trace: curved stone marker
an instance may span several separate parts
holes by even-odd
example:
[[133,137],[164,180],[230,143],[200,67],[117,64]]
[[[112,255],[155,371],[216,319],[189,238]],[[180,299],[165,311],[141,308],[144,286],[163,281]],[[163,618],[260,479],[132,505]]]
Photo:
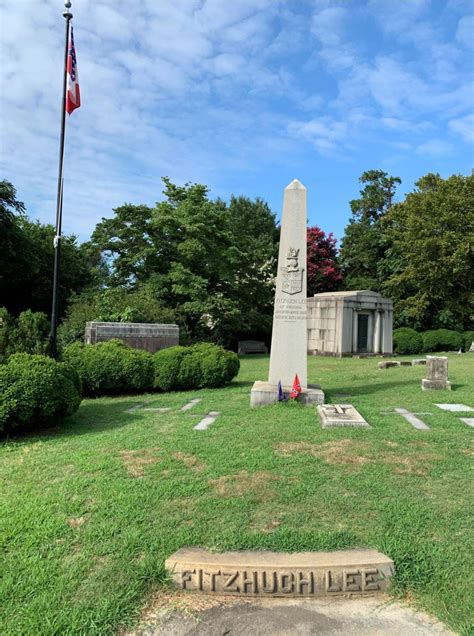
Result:
[[173,581],[182,589],[233,596],[304,597],[331,596],[341,594],[362,595],[368,593],[383,592],[388,589],[395,565],[391,559],[378,551],[370,549],[348,550],[328,552],[283,553],[260,551],[242,551],[214,553],[198,548],[182,548],[167,559],[165,565]]

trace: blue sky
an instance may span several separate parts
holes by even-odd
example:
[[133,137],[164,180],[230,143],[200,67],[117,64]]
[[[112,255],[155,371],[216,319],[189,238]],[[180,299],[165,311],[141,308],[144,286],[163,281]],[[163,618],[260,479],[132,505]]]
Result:
[[[359,195],[358,178],[364,170],[379,168],[402,178],[399,198],[426,172],[470,174],[473,167],[473,79],[474,3],[470,0],[166,0],[74,0],[72,6],[82,105],[68,120],[63,230],[87,239],[99,219],[124,202],[152,204],[161,198],[161,175],[180,183],[190,181],[208,184],[212,195],[228,199],[231,194],[263,197],[280,218],[283,188],[296,177],[308,187],[309,221],[340,238],[350,215],[349,200]],[[0,0],[1,177],[13,182],[30,215],[44,222],[54,221],[64,23],[60,0]]]

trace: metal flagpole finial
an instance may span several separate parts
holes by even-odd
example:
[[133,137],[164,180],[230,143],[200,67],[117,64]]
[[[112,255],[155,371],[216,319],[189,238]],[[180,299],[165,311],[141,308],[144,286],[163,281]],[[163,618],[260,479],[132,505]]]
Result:
[[64,10],[63,15],[66,19],[70,18],[68,19],[72,18],[72,14],[70,11],[72,4],[70,0],[66,0],[64,1],[65,11]]

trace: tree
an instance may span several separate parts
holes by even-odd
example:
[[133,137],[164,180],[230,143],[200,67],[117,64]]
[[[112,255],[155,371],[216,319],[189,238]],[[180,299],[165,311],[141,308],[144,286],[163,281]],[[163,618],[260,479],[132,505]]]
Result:
[[[13,185],[6,181],[0,181],[0,298],[9,312],[15,316],[28,309],[50,314],[51,304],[54,255],[53,242],[55,231],[53,226],[31,221],[26,217],[24,204],[16,200],[16,191]],[[77,237],[64,235],[62,239],[61,250],[60,303],[60,315],[64,315],[68,300],[73,292],[79,292],[95,280],[91,266],[92,260],[98,269],[97,253],[93,259],[91,251],[77,245]]]
[[336,239],[331,232],[326,238],[325,232],[316,226],[307,228],[307,293],[308,297],[318,293],[336,290],[342,278],[342,276],[337,259]]
[[388,176],[386,172],[379,170],[371,170],[363,173],[358,180],[366,186],[360,191],[361,198],[350,201],[352,216],[347,227],[341,244],[340,257],[346,289],[370,289],[376,291],[381,291],[382,278],[378,268],[387,247],[381,229],[381,221],[392,207],[394,201],[396,186],[402,182],[398,177]]
[[209,200],[207,187],[200,184],[175,185],[167,178],[163,178],[165,199],[153,208],[128,204],[116,209],[114,217],[98,224],[92,236],[92,242],[110,262],[110,285],[136,288],[144,284],[148,285],[162,305],[171,309],[185,334],[194,339],[208,339],[228,345],[232,343],[236,334],[269,331],[271,324],[271,296],[274,273],[276,234],[274,217],[266,204],[260,200],[252,201],[244,197],[232,197],[229,207],[221,200]]
[[393,206],[383,222],[384,240],[389,247],[381,268],[386,278],[383,287],[383,292],[394,300],[394,313],[397,326],[409,326],[419,329],[440,328],[471,329],[474,321],[474,250],[474,176],[453,175],[447,179],[441,178],[439,174],[428,174],[417,181],[414,192],[408,194],[404,201]]

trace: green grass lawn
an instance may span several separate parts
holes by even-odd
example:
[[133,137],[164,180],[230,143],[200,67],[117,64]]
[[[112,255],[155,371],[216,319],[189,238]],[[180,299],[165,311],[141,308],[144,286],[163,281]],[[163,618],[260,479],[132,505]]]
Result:
[[[182,546],[191,545],[214,549],[263,548],[287,551],[333,549],[361,546],[377,548],[392,557],[396,565],[395,594],[402,594],[461,633],[471,633],[473,585],[472,482],[469,472],[474,430],[459,421],[459,414],[439,410],[433,402],[460,402],[474,407],[474,354],[449,355],[453,392],[422,392],[420,386],[425,367],[406,367],[377,370],[377,360],[309,358],[309,379],[322,385],[328,401],[351,402],[372,425],[372,429],[321,429],[314,409],[296,404],[282,404],[250,410],[249,393],[253,380],[267,378],[268,356],[243,358],[240,376],[229,387],[218,390],[85,400],[77,413],[57,429],[3,441],[0,451],[0,539],[2,544],[0,634],[112,634],[120,627],[132,626],[147,599],[166,585],[164,559]],[[420,416],[430,427],[429,431],[414,430],[399,414],[383,414],[397,406],[428,413]],[[207,431],[193,431],[193,427],[211,409],[222,413]],[[167,413],[125,410],[146,400],[148,406],[173,408]],[[203,401],[186,414],[178,409],[194,396]],[[352,398],[335,400],[335,393],[350,393]]]

